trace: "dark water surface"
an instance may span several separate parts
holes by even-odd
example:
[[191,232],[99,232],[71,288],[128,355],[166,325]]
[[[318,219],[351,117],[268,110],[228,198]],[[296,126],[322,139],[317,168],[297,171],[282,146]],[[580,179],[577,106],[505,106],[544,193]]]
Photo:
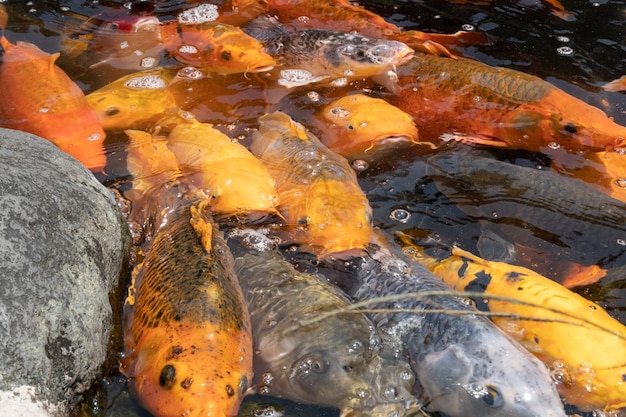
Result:
[[[606,92],[599,87],[626,74],[626,2],[622,0],[563,0],[564,11],[558,11],[549,3],[538,0],[484,0],[480,1],[410,0],[393,1],[381,0],[367,0],[360,3],[398,26],[429,32],[452,33],[462,29],[484,32],[491,44],[467,46],[462,51],[463,55],[491,65],[505,67],[536,75],[584,101],[601,108],[619,124],[626,125],[626,94],[622,92]],[[425,158],[417,152],[408,152],[381,162],[360,174],[360,180],[374,210],[375,224],[387,230],[407,230],[415,235],[434,238],[448,244],[455,243],[468,250],[475,251],[479,237],[485,233],[484,224],[460,210],[438,191],[436,185],[425,176]],[[123,3],[112,1],[10,1],[5,2],[9,11],[9,24],[4,34],[11,41],[28,41],[51,53],[59,51],[62,35],[82,22],[75,15],[92,16],[110,7],[118,7]],[[111,364],[97,389],[90,392],[79,415],[106,417],[149,416],[130,399],[115,365],[116,351],[111,351]],[[607,279],[577,290],[605,307],[614,316],[626,323],[626,271],[623,267],[614,269]],[[99,177],[105,184],[113,186],[127,180],[123,135],[114,133],[107,140],[109,159],[107,174]],[[248,128],[254,125],[254,117],[264,109],[253,109],[254,101],[246,102],[245,91],[234,103],[248,116],[213,122],[229,134],[241,137],[244,142],[248,139]],[[268,403],[290,416],[338,416],[337,410],[298,405],[265,397],[256,396],[247,399],[246,403]],[[108,82],[107,74],[87,71],[61,60],[60,64],[87,93]],[[543,155],[524,152],[494,152],[493,156],[527,166],[549,166],[549,159]],[[283,101],[289,108],[281,108],[297,119],[299,114],[308,111],[301,97],[295,96]],[[164,18],[174,17],[184,6],[171,0],[158,3],[156,10]],[[244,404],[242,415],[271,415],[265,405],[250,408]],[[117,347],[122,338],[117,334]]]

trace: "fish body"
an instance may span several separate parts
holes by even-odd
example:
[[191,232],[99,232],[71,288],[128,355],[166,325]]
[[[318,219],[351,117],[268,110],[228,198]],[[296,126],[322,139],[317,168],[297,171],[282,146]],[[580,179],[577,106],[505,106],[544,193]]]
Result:
[[371,322],[362,313],[348,312],[338,314],[313,324],[300,324],[304,320],[348,307],[350,302],[343,292],[325,281],[324,276],[299,272],[283,258],[270,239],[255,230],[234,230],[227,239],[235,259],[235,267],[250,310],[256,355],[254,359],[255,379],[259,392],[303,403],[341,408],[341,416],[405,416],[407,409],[416,402],[410,392],[414,379],[408,363],[391,355],[379,344]]
[[440,153],[428,159],[425,172],[435,183],[438,189],[467,214],[477,219],[482,219],[498,227],[516,243],[557,256],[561,260],[587,265],[597,265],[601,267],[623,264],[626,259],[626,248],[622,243],[626,233],[626,205],[602,192],[592,188],[583,182],[571,179],[550,171],[524,167],[482,156],[460,157],[447,153]]
[[205,22],[197,24],[186,24],[182,25],[177,21],[164,22],[161,28],[165,49],[178,61],[184,64],[194,66],[204,70],[223,74],[240,73],[250,73],[267,71],[273,68],[275,64],[275,60],[263,50],[263,45],[257,40],[243,32],[240,28],[225,23],[215,22]]
[[601,87],[606,91],[615,92],[622,91],[626,91],[626,75],[605,84]]
[[626,372],[626,327],[612,317],[601,307],[557,283],[526,268],[499,262],[489,262],[459,248],[452,248],[450,256],[442,259],[431,257],[421,248],[404,239],[404,245],[402,251],[425,266],[444,282],[456,290],[478,292],[491,296],[507,297],[520,303],[497,299],[488,299],[483,302],[489,312],[511,314],[511,316],[493,316],[493,321],[510,336],[539,358],[550,368],[559,392],[567,402],[584,411],[598,409],[611,410],[626,407],[626,383],[622,380]]
[[333,151],[338,153],[350,160],[361,159],[368,161],[418,142],[418,132],[411,116],[381,99],[371,97],[361,94],[354,94],[336,100],[324,107],[319,113],[315,120],[315,126],[320,132],[318,136],[321,142]]
[[[439,295],[424,297],[408,297],[369,303],[367,308],[377,311],[370,314],[377,328],[385,334],[389,340],[398,343],[399,348],[408,350],[411,365],[417,377],[416,391],[425,402],[427,411],[438,411],[452,417],[527,416],[565,416],[562,404],[546,367],[536,358],[507,336],[488,319],[474,314],[475,310],[466,300],[456,296]],[[347,292],[358,301],[370,300],[377,297],[394,296],[432,291],[453,291],[420,264],[401,255],[396,247],[388,251],[384,245],[373,244],[369,249],[370,255],[355,259],[355,280]]]
[[60,55],[46,53],[33,44],[23,42],[11,43],[2,35],[0,41],[0,84],[2,91],[2,100],[0,100],[0,126],[32,133],[50,141],[63,151],[73,156],[91,170],[98,171],[102,169],[106,162],[103,145],[105,134],[94,111],[90,108],[83,92],[55,62]]
[[513,70],[493,67],[468,59],[451,59],[416,53],[410,62],[398,68],[398,83],[393,87],[397,94],[391,95],[390,102],[413,116],[420,133],[421,140],[432,142],[448,137],[457,137],[469,142],[490,143],[500,146],[533,151],[549,151],[551,147],[562,147],[569,150],[592,149],[602,150],[619,146],[626,141],[626,127],[616,124],[601,110],[585,103],[537,77]]
[[261,116],[259,130],[253,134],[252,152],[261,159],[276,182],[280,201],[279,210],[288,225],[294,233],[292,239],[297,243],[302,243],[319,256],[356,249],[363,249],[370,241],[372,234],[372,212],[367,199],[357,181],[356,175],[345,158],[330,151],[314,136],[301,125],[281,111]]
[[182,198],[177,206],[164,208],[170,211],[166,221],[145,248],[145,260],[134,270],[132,287],[124,309],[124,333],[125,355],[120,368],[128,380],[129,391],[153,416],[166,417],[235,416],[252,378],[252,338],[248,311],[235,275],[232,256],[207,210],[207,200],[190,200]]
[[95,112],[103,128],[109,130],[140,129],[150,127],[167,111],[177,107],[176,99],[168,88],[178,71],[174,69],[159,68],[137,72],[122,77],[92,92],[86,96],[88,103]]
[[244,31],[262,42],[268,53],[277,60],[278,83],[289,88],[319,82],[334,83],[338,85],[346,84],[348,80],[363,78],[382,73],[409,60],[414,51],[406,45],[400,42],[374,39],[355,34],[321,29],[303,29],[295,32],[289,31],[273,18],[260,17],[243,27]]
[[205,191],[212,198],[211,207],[214,212],[224,216],[266,214],[275,213],[279,202],[279,194],[276,188],[276,181],[266,167],[245,147],[208,124],[201,123],[194,119],[181,118],[168,135],[167,146],[175,156],[186,181]]

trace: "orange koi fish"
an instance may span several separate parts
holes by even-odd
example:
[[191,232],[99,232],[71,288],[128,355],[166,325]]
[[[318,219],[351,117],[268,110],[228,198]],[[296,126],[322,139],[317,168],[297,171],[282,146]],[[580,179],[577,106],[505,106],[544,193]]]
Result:
[[392,88],[398,93],[388,97],[391,103],[413,116],[420,133],[421,140],[434,142],[451,138],[471,142],[535,151],[559,147],[570,149],[604,150],[619,146],[626,142],[626,127],[615,123],[603,111],[576,98],[537,77],[509,69],[492,67],[469,59],[450,59],[421,54],[417,54],[408,64],[398,67],[399,82]]
[[177,70],[166,69],[162,67],[126,75],[86,96],[89,105],[94,109],[103,128],[116,130],[139,129],[151,126],[168,110],[176,108],[177,104],[168,87],[177,74]]
[[477,292],[508,299],[490,298],[483,301],[489,312],[509,315],[492,317],[494,322],[510,336],[518,341],[549,367],[561,396],[582,411],[590,411],[595,409],[614,410],[626,407],[626,384],[623,379],[626,374],[626,326],[613,318],[601,307],[557,283],[526,268],[499,262],[487,261],[459,248],[452,248],[450,257],[439,259],[428,256],[422,248],[412,244],[408,235],[398,234],[404,243],[403,252],[423,264],[444,282],[456,290]]
[[275,181],[266,168],[247,148],[233,140],[208,124],[201,123],[190,116],[181,118],[168,135],[167,146],[175,156],[187,182],[211,195],[211,210],[224,216],[233,216],[248,215],[254,218],[276,212],[279,200]]
[[252,380],[252,340],[249,314],[235,274],[232,256],[208,211],[209,201],[182,198],[171,210],[167,220],[147,246],[145,258],[133,273],[133,285],[130,289],[124,312],[124,332],[125,354],[120,370],[128,379],[129,392],[155,417],[178,417],[235,416]]
[[372,212],[367,199],[357,181],[356,174],[345,159],[329,150],[314,136],[301,125],[281,111],[261,116],[259,130],[253,134],[252,152],[261,159],[277,182],[277,188],[280,199],[279,210],[293,234],[292,239],[297,243],[301,243],[320,257],[333,253],[343,252],[353,249],[364,249],[372,238]]
[[356,94],[341,98],[329,104],[322,109],[314,120],[314,124],[319,132],[318,136],[321,142],[333,151],[338,153],[350,160],[360,159],[371,160],[384,154],[418,142],[418,131],[411,116],[381,99],[367,96],[363,94]]
[[264,51],[261,43],[237,27],[223,23],[215,22],[206,22],[198,24],[181,25],[176,21],[164,23],[161,30],[165,47],[170,54],[179,62],[206,70],[223,74],[260,72],[267,71],[273,68],[275,64],[274,59]]
[[[2,92],[0,103],[0,126],[32,133],[52,142],[63,151],[73,156],[91,170],[100,171],[106,162],[103,146],[105,134],[94,111],[90,108],[82,91],[55,62],[60,55],[46,53],[33,44],[24,42],[11,43],[2,35],[0,39],[0,88]],[[6,9],[0,7],[4,16],[0,31],[4,28],[6,21]]]

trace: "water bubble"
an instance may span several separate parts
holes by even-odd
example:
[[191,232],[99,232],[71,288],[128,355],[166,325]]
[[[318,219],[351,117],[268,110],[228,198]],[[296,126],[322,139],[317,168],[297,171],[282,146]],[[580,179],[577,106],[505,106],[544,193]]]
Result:
[[151,68],[155,66],[158,62],[158,60],[154,57],[145,57],[141,60],[140,65],[143,68]]
[[270,393],[270,388],[267,386],[260,386],[258,390],[259,394],[265,395],[269,395]]
[[352,166],[354,170],[358,172],[362,172],[368,169],[369,168],[369,164],[366,161],[358,159],[353,161],[352,162]]
[[337,87],[342,87],[347,85],[348,83],[348,79],[345,77],[340,77],[342,78],[338,78],[330,82],[330,85]]
[[313,75],[310,71],[298,69],[286,69],[280,71],[280,78],[288,83],[295,83],[302,84],[310,81],[314,79]]
[[348,352],[350,353],[354,353],[362,351],[364,346],[362,342],[358,340],[354,340],[350,342],[348,346]]
[[50,112],[50,109],[45,107],[41,107],[43,108],[39,108],[38,112],[41,113],[46,113]]
[[303,23],[308,23],[310,19],[308,16],[299,16],[297,20]]
[[329,110],[329,111],[332,116],[339,118],[345,118],[350,116],[351,112],[348,110],[342,107],[334,107]]
[[626,188],[626,178],[619,178],[615,180],[615,184],[619,187],[622,188]]
[[491,214],[493,218],[499,218],[499,214],[495,211],[494,210]]
[[120,42],[119,47],[121,49],[125,49],[129,47],[130,45],[128,41],[126,40],[124,40]]
[[562,56],[569,56],[573,54],[574,52],[574,51],[571,47],[567,46],[562,46],[557,48],[557,53]]
[[318,102],[320,99],[320,94],[314,91],[311,91],[307,93],[307,96],[310,100],[314,102]]
[[565,43],[570,42],[570,38],[566,36],[558,36],[557,39],[559,42],[563,42]]
[[617,244],[624,246],[626,246],[626,239],[620,238],[617,239]]
[[130,79],[124,83],[124,86],[131,88],[142,89],[161,89],[165,88],[167,84],[164,79],[157,75],[144,75],[146,76],[135,77]]
[[394,387],[388,387],[384,390],[383,394],[386,398],[390,400],[394,400],[397,396],[397,389]]
[[554,142],[549,142],[547,146],[551,149],[553,149],[555,150],[560,148],[560,145],[556,142],[552,141]]
[[270,372],[266,372],[261,375],[261,380],[263,385],[270,385],[273,381],[276,378]]
[[193,45],[181,45],[183,46],[179,47],[178,52],[182,53],[183,54],[197,54],[198,52],[198,48]]
[[196,79],[200,79],[204,77],[204,73],[200,70],[194,67],[189,66],[183,68],[178,71],[177,76],[182,77],[180,78]]
[[368,122],[366,121],[361,122],[359,123],[359,127],[366,127],[368,126]]
[[475,27],[473,25],[469,24],[463,24],[462,27],[463,30],[466,31],[471,31],[475,30]]
[[369,390],[361,388],[358,388],[355,390],[356,396],[362,399],[366,398],[370,396],[370,394]]
[[401,223],[407,223],[411,216],[411,215],[407,210],[403,209],[395,209],[389,214],[390,219]]
[[92,134],[85,139],[90,142],[91,141],[96,141],[100,140],[101,136],[99,133],[94,133]]
[[218,9],[217,5],[213,4],[204,3],[199,6],[189,9],[183,12],[178,15],[178,19],[179,23],[184,24],[197,24],[205,22],[215,21],[219,16]]

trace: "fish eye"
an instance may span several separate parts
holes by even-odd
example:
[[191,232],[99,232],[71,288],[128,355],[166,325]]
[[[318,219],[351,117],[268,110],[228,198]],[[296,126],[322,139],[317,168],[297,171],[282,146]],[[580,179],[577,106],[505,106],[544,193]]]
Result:
[[221,58],[227,61],[229,61],[231,58],[231,52],[229,51],[223,51],[221,54]]
[[114,31],[119,29],[120,25],[118,23],[112,22],[111,24],[110,22],[109,29]]
[[577,133],[577,128],[575,124],[571,122],[567,123],[564,126],[565,131],[569,132],[570,133]]
[[356,55],[359,57],[365,57],[366,53],[366,51],[362,49],[358,49],[360,50],[357,50]]
[[489,407],[494,408],[500,408],[503,404],[503,400],[502,396],[498,390],[494,387],[488,384],[485,388],[484,393],[480,396],[480,400]]

